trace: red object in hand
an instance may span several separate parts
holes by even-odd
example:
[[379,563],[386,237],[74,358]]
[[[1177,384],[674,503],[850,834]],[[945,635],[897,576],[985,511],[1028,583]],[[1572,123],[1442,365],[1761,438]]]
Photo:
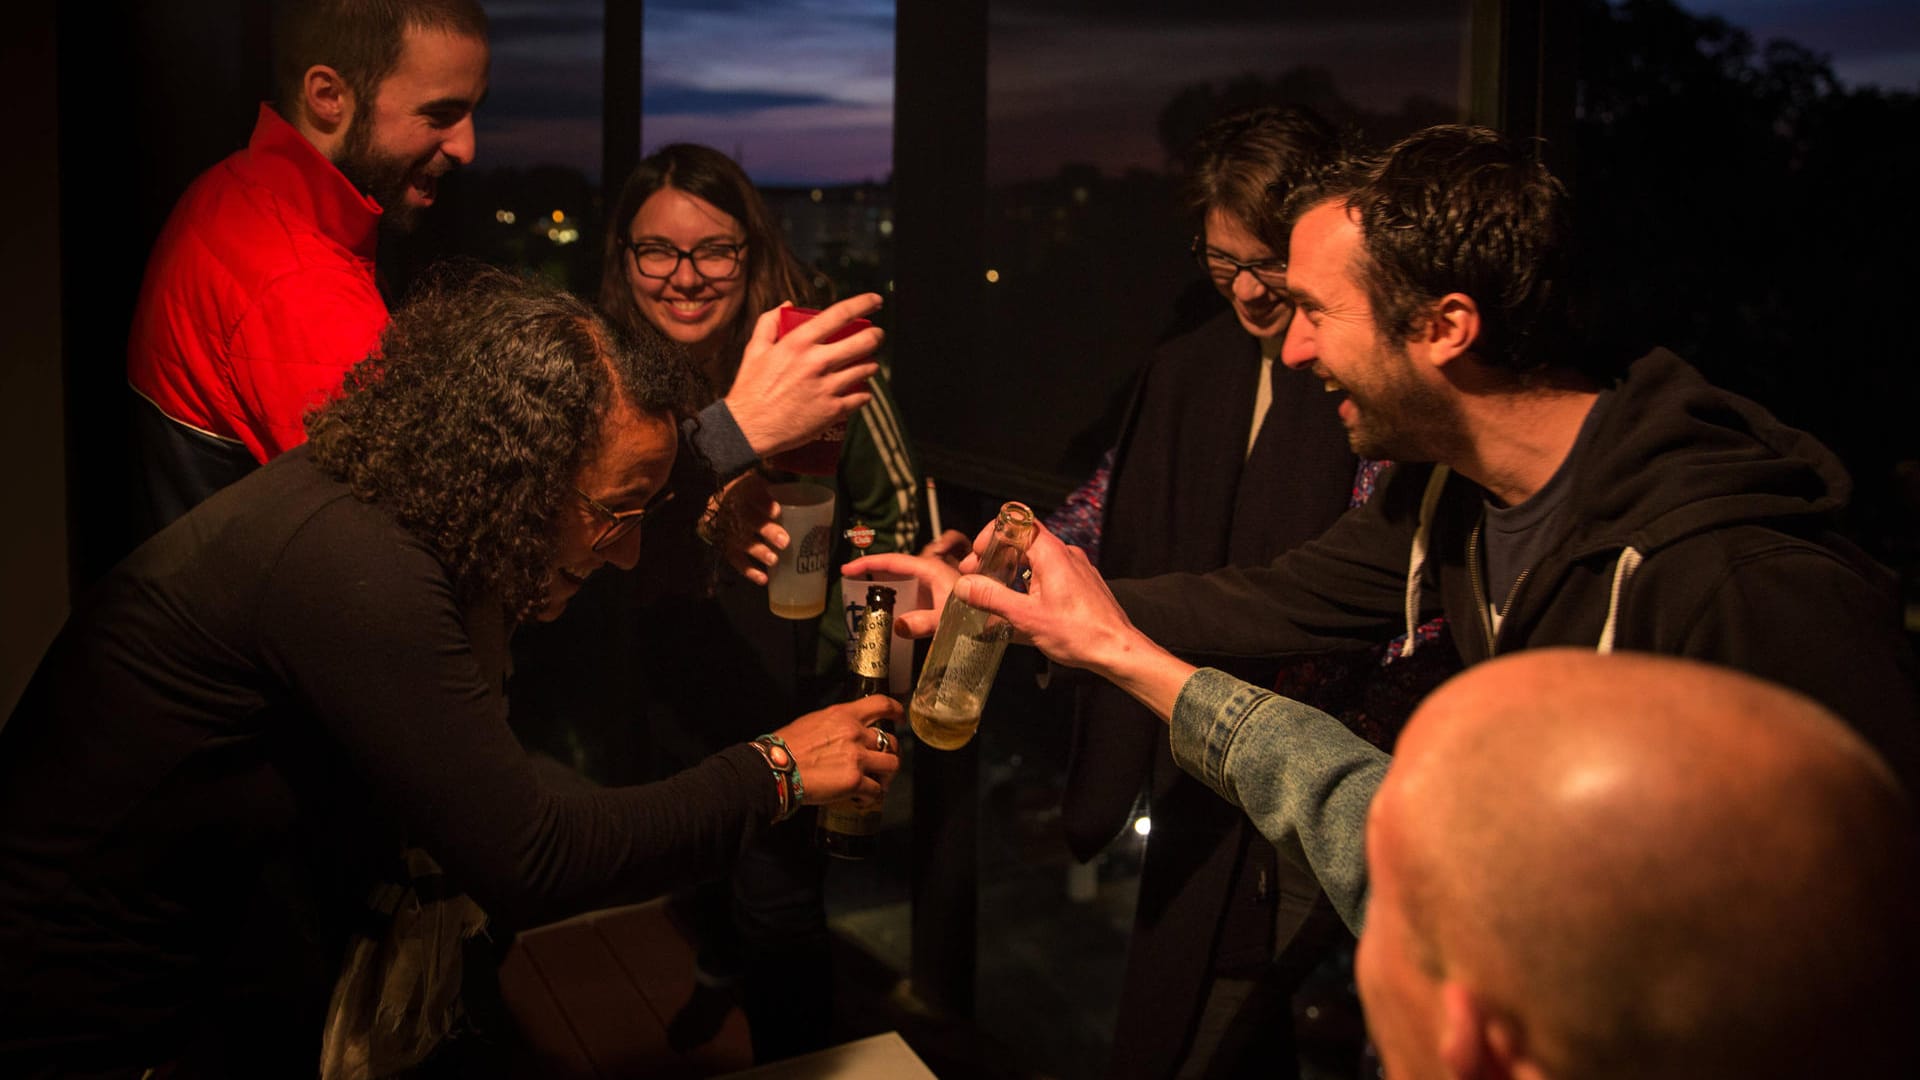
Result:
[[[828,476],[835,475],[848,424],[843,420],[829,426],[811,441],[795,448],[770,456],[766,463],[773,468],[806,475]],[[779,308],[776,340],[818,314],[818,310],[798,307]],[[839,341],[872,326],[866,318],[854,318],[834,333],[821,339],[822,344]]]

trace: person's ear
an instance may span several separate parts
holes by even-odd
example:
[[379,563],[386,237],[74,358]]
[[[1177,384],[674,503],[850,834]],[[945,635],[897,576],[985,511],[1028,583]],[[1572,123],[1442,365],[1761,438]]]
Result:
[[317,132],[325,136],[335,136],[343,132],[351,122],[356,104],[352,90],[337,70],[327,65],[314,65],[305,72],[302,82],[301,107],[307,122]]
[[1500,1068],[1499,1057],[1491,1044],[1493,1018],[1485,1006],[1467,986],[1457,982],[1446,982],[1441,988],[1440,1058],[1448,1076],[1463,1080],[1490,1080],[1508,1075]]
[[1465,293],[1453,292],[1443,296],[1432,305],[1421,328],[1416,332],[1412,347],[1417,355],[1436,367],[1442,367],[1468,352],[1480,334],[1480,315],[1476,301]]

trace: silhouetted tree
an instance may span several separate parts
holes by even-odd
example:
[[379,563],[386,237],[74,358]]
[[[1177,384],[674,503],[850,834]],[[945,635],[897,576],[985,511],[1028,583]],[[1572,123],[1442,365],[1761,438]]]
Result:
[[1749,34],[1716,17],[1690,15],[1670,0],[1585,0],[1581,25],[1574,184],[1585,251],[1592,346],[1624,357],[1655,343],[1672,345],[1721,383],[1754,397],[1792,423],[1810,429],[1842,454],[1857,478],[1858,525],[1882,557],[1914,562],[1913,511],[1895,493],[1897,462],[1917,456],[1909,414],[1920,390],[1908,315],[1907,262],[1920,220],[1914,201],[1920,158],[1910,134],[1920,128],[1920,100],[1913,93],[1844,88],[1825,57],[1785,40],[1757,48]]
[[1217,86],[1211,82],[1186,85],[1163,108],[1157,122],[1157,135],[1170,164],[1177,165],[1201,130],[1215,118],[1265,105],[1299,105],[1312,109],[1340,129],[1358,136],[1366,144],[1381,145],[1427,126],[1458,121],[1459,111],[1456,106],[1419,95],[1408,96],[1396,113],[1372,112],[1344,98],[1328,68],[1302,64],[1270,78],[1247,72]]

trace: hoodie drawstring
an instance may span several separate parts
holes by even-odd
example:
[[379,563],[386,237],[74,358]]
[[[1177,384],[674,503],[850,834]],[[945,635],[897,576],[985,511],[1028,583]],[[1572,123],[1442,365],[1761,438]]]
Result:
[[1641,564],[1643,556],[1637,549],[1630,546],[1623,549],[1618,559],[1611,587],[1608,614],[1595,650],[1601,654],[1610,654],[1613,650],[1621,597],[1626,586]]
[[1398,655],[1403,658],[1412,656],[1415,650],[1419,620],[1419,582],[1428,553],[1433,514],[1450,472],[1446,465],[1436,465],[1423,492],[1416,531],[1412,542],[1405,596],[1406,637]]

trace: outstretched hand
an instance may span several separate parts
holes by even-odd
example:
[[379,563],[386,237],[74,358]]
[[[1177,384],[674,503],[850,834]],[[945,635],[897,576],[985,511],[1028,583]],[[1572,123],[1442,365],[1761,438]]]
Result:
[[1025,594],[973,573],[994,525],[989,523],[974,540],[974,551],[956,565],[951,559],[952,544],[945,535],[917,556],[894,554],[867,556],[845,565],[843,576],[875,574],[916,579],[932,602],[930,609],[897,614],[895,632],[912,638],[932,635],[950,593],[955,592],[971,604],[1006,618],[1013,627],[1017,641],[1037,647],[1057,663],[1108,673],[1104,666],[1144,647],[1158,651],[1132,624],[1082,550],[1065,544],[1039,524],[1025,557],[1031,574]]
[[973,606],[1005,618],[1014,628],[1018,639],[1033,645],[1056,663],[1093,670],[1108,677],[1131,656],[1146,650],[1159,651],[1130,621],[1082,550],[1065,544],[1040,525],[1025,556],[1032,575],[1023,594],[981,575],[966,574],[953,583],[954,594]]
[[1014,628],[1015,640],[1034,646],[1056,663],[1089,670],[1115,683],[1164,720],[1170,717],[1178,694],[1195,669],[1161,648],[1135,628],[1081,548],[1066,545],[1040,524],[1025,556],[1031,574],[1024,594],[972,572],[994,526],[990,522],[975,540],[975,551],[957,566],[937,555],[908,556],[900,554],[868,556],[846,565],[846,575],[868,573],[915,578],[932,601],[932,609],[896,615],[895,632],[912,638],[932,635],[950,593],[978,608],[1005,618]]
[[[897,742],[880,739],[876,724],[883,720],[901,721],[904,712],[899,704],[885,696],[876,695],[806,714],[775,732],[785,741],[796,762],[804,791],[803,803],[810,805],[827,804],[852,797],[863,801],[881,796],[898,767]],[[879,749],[883,742],[892,744],[888,750]]]
[[873,356],[884,339],[884,331],[872,326],[833,343],[821,342],[855,318],[870,315],[882,305],[879,294],[866,293],[839,302],[775,340],[779,321],[778,309],[769,310],[760,316],[725,401],[735,421],[756,455],[761,458],[802,445],[833,424],[853,414],[872,398],[866,381],[880,370]]
[[893,632],[901,637],[922,638],[933,635],[955,579],[978,566],[978,550],[983,550],[994,524],[989,522],[976,539],[974,552],[969,554],[964,535],[949,529],[937,540],[924,547],[920,555],[910,556],[903,553],[889,553],[864,556],[847,563],[842,570],[843,579],[875,575],[892,578],[911,577],[919,583],[926,604],[920,609],[896,612]]

